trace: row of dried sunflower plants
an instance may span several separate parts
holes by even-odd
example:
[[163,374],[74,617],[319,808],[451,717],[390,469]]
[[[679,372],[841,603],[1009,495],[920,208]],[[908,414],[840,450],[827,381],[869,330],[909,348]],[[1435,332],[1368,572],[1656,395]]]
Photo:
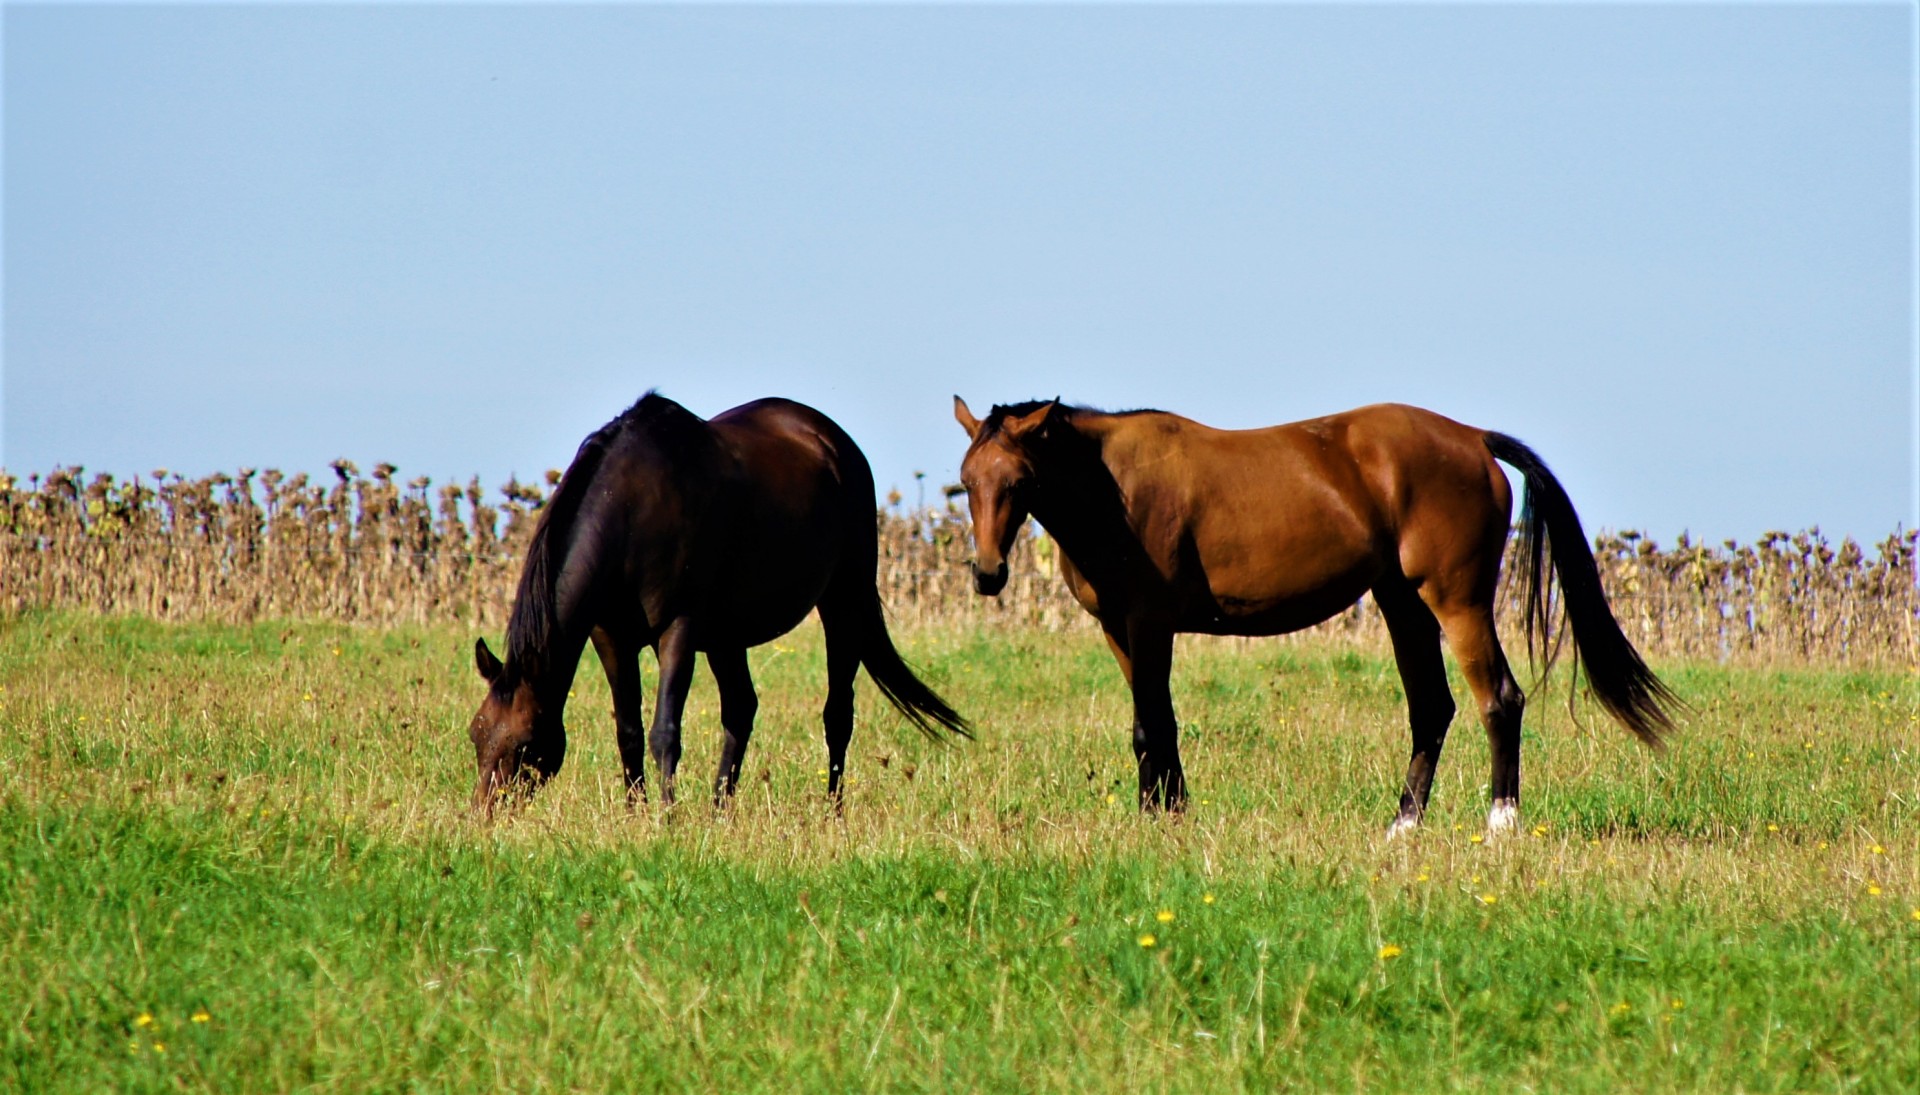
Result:
[[[536,485],[511,481],[491,495],[475,481],[436,486],[423,476],[402,482],[385,462],[366,474],[344,459],[319,478],[248,469],[194,480],[161,471],[124,480],[67,467],[21,480],[0,473],[0,613],[46,608],[233,622],[269,618],[317,618],[374,623],[458,621],[489,630],[505,625],[522,551],[557,472]],[[1848,538],[1836,545],[1812,530],[1795,534],[1768,532],[1751,544],[1678,542],[1666,548],[1634,532],[1603,534],[1594,545],[1604,580],[1623,627],[1649,655],[1719,661],[1913,667],[1919,618],[1913,532],[1895,533],[1869,549]],[[882,594],[896,620],[918,624],[1001,622],[1056,630],[1090,626],[1057,577],[1058,552],[1044,535],[1025,537],[1014,553],[1012,581],[997,600],[975,597],[968,578],[969,535],[964,511],[954,502],[916,512],[902,510],[896,493],[880,512]],[[1315,630],[1384,649],[1386,638],[1378,613],[1364,601]],[[1518,631],[1509,582],[1501,602],[1502,628]]]

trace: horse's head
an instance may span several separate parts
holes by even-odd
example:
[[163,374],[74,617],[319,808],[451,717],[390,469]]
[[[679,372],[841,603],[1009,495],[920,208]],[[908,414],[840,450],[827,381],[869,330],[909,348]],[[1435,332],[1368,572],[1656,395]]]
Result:
[[967,491],[975,541],[974,581],[977,593],[993,597],[1004,588],[1008,575],[1008,556],[1019,530],[1031,513],[1031,497],[1035,472],[1033,446],[1045,436],[1050,420],[1060,407],[1057,399],[1034,408],[994,409],[985,421],[976,419],[960,396],[955,396],[955,417],[970,437],[970,446],[961,464],[961,482]]
[[470,736],[475,748],[478,777],[473,797],[474,810],[490,815],[497,800],[504,796],[530,794],[559,770],[565,754],[566,738],[558,706],[549,713],[523,666],[501,664],[481,638],[475,645],[475,665],[490,687],[470,725]]

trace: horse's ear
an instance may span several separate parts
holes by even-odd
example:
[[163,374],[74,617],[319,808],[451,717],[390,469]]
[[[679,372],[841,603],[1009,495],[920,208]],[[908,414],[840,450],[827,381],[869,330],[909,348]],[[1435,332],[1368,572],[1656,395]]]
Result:
[[502,663],[491,652],[483,638],[475,640],[475,663],[480,676],[489,681],[496,680],[503,670]]
[[1017,441],[1022,440],[1040,431],[1051,422],[1060,405],[1056,399],[1023,416],[1007,419],[1002,428],[1004,433],[1010,438]]
[[966,431],[970,438],[977,437],[980,425],[979,420],[975,417],[961,397],[956,394],[954,398],[954,412],[956,420]]

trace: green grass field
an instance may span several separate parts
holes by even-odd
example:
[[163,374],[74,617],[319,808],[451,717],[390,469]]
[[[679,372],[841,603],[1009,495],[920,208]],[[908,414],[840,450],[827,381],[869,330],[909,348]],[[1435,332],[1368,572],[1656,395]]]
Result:
[[1920,727],[1911,675],[1661,666],[1695,709],[1665,755],[1648,751],[1586,704],[1569,714],[1565,672],[1531,690],[1521,834],[1485,841],[1487,744],[1476,722],[1458,718],[1423,833],[1386,842],[1408,743],[1391,659],[1322,642],[1183,642],[1175,682],[1194,808],[1178,820],[1136,814],[1125,699],[1117,672],[1092,632],[928,631],[898,636],[909,657],[981,728],[976,743],[921,740],[863,684],[845,816],[825,809],[819,723],[824,657],[812,626],[752,655],[763,707],[737,805],[716,817],[702,793],[715,761],[716,701],[703,672],[690,707],[686,802],[628,813],[598,669],[578,678],[567,768],[529,808],[488,826],[466,815],[473,759],[463,726],[481,696],[468,633],[449,628],[380,631],[320,625],[180,626],[74,616],[27,616],[0,627],[0,1089],[34,1091],[1188,1090],[1913,1091],[1920,1083]]

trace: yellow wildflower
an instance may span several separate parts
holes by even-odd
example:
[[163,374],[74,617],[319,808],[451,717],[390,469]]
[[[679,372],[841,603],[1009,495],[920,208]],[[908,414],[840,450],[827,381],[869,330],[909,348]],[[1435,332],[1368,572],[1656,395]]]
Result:
[[1139,936],[1137,941],[1139,946],[1143,948],[1151,948],[1155,946],[1157,941],[1155,936],[1151,933],[1144,933]]
[[1175,915],[1173,911],[1168,909],[1162,909],[1156,913],[1156,920],[1160,923],[1170,923],[1175,919]]
[[205,1023],[210,1022],[211,1016],[204,1008],[200,1008],[193,1013],[190,1018],[193,1023]]
[[1378,952],[1378,958],[1383,960],[1390,959],[1400,956],[1403,952],[1402,948],[1394,944],[1389,943],[1382,946]]
[[142,1028],[152,1026],[154,1022],[153,1016],[150,1013],[142,1011],[134,1020],[135,1025]]
[[1203,894],[1202,899],[1203,904],[1207,905],[1211,905],[1215,903],[1215,896],[1210,892]]

